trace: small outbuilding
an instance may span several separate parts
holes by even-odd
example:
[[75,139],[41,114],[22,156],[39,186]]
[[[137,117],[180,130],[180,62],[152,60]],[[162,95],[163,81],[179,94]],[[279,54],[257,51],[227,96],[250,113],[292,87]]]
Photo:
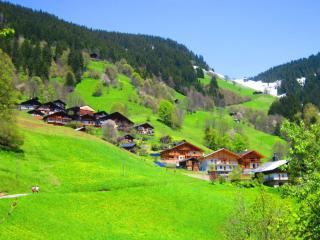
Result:
[[140,124],[136,126],[135,127],[136,131],[140,134],[145,135],[153,135],[154,133],[154,127],[149,123],[142,123],[144,124]]
[[199,171],[200,163],[199,159],[194,157],[190,157],[192,158],[184,159],[179,161],[179,167],[185,169],[189,171],[194,171],[198,172]]

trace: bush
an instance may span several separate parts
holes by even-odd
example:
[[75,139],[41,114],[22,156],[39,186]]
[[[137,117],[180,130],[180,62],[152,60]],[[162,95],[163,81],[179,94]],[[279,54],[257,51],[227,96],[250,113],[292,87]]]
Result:
[[98,97],[102,96],[103,92],[103,86],[100,82],[96,87],[92,95],[92,96],[97,97]]
[[160,145],[155,143],[151,145],[151,149],[152,151],[156,151],[160,150]]
[[90,70],[89,73],[89,77],[93,79],[101,79],[101,73],[97,71],[93,70]]
[[218,180],[219,184],[224,184],[226,182],[226,178],[223,176],[219,175]]

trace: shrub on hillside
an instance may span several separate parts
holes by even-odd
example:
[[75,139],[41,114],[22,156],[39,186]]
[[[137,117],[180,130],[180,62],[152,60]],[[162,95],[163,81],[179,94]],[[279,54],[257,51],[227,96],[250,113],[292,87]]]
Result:
[[95,70],[90,70],[88,74],[89,77],[93,79],[101,79],[101,73]]
[[102,83],[99,83],[95,88],[94,93],[93,91],[92,96],[97,97],[98,97],[102,96],[103,92],[103,87]]

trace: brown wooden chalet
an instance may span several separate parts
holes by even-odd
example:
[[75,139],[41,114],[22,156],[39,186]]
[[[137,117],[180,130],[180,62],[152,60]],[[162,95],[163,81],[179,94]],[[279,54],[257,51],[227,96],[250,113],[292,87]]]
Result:
[[80,115],[93,115],[95,112],[95,110],[89,106],[83,106],[81,107],[80,108]]
[[133,127],[134,123],[129,119],[120,113],[119,112],[115,112],[113,113],[112,113],[102,119],[101,120],[102,124],[108,120],[111,120],[115,122],[117,126],[117,129],[121,131],[129,131]]
[[210,174],[212,174],[217,177],[220,175],[224,176],[228,176],[232,170],[238,168],[239,165],[240,155],[237,154],[227,149],[223,148],[206,155],[201,158],[201,170],[210,172]]
[[26,101],[22,102],[18,105],[20,111],[21,110],[33,110],[40,106],[42,104],[38,101],[40,100],[36,97],[37,98],[33,98]]
[[259,167],[261,163],[261,159],[265,157],[265,156],[254,150],[248,150],[250,151],[246,151],[240,154],[240,158],[239,163],[243,171],[243,174],[252,174],[255,169]]
[[95,126],[96,124],[96,119],[93,115],[89,115],[88,114],[84,115],[80,116],[80,117],[79,121],[85,126]]
[[145,135],[153,135],[154,133],[154,128],[151,124],[147,123],[142,123],[144,124],[140,124],[136,126],[135,127],[136,131],[140,134]]
[[179,164],[180,161],[191,158],[199,158],[203,156],[204,151],[200,148],[188,142],[184,141],[180,143],[169,149],[164,150],[160,153],[161,161],[168,163],[172,163]]
[[46,115],[39,110],[35,109],[33,110],[31,110],[27,112],[29,114],[33,116],[38,119],[41,119]]
[[78,121],[80,118],[80,107],[76,106],[74,107],[72,107],[65,110],[65,111],[73,120]]
[[52,114],[56,112],[64,111],[64,109],[58,106],[52,102],[49,102],[42,104],[36,108],[36,109],[40,111],[46,115]]
[[64,111],[59,111],[61,112],[56,112],[48,115],[43,118],[44,121],[50,124],[59,125],[64,125],[72,121],[72,118],[65,113]]

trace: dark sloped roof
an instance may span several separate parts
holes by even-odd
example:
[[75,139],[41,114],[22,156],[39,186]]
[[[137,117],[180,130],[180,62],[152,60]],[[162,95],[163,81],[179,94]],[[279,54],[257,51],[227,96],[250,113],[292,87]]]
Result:
[[56,100],[52,102],[55,104],[56,103],[66,105],[66,103],[59,99]]
[[41,104],[38,99],[37,97],[35,98],[34,98],[21,102],[20,105],[39,105],[37,106],[41,105]]
[[33,110],[31,110],[26,113],[31,114],[37,114],[41,116],[42,116],[46,115],[39,110],[35,109]]
[[58,111],[60,112],[56,112],[45,116],[44,119],[44,120],[48,118],[48,117],[59,116],[71,119],[72,118],[63,111]]
[[118,112],[113,112],[115,113],[112,113],[105,117],[104,119],[109,120],[107,119],[114,120],[119,119],[123,121],[127,121],[130,124],[134,124],[133,122],[122,114]]
[[51,109],[60,109],[61,111],[65,109],[63,109],[52,102],[49,102],[42,104],[37,108],[42,107],[49,107]]
[[150,128],[154,129],[154,128],[150,123],[146,122],[147,123],[143,123],[135,126],[135,128],[137,128],[141,126],[141,127]]

